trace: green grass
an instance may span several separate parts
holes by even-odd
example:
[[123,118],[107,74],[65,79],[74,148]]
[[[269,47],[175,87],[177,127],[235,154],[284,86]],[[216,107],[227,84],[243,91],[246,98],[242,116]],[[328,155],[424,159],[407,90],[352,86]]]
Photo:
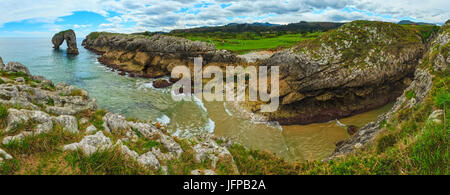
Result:
[[98,151],[94,153],[87,157],[82,151],[75,151],[68,154],[63,158],[71,165],[73,169],[79,169],[82,174],[95,175],[124,175],[153,174],[155,173],[146,168],[141,166],[138,162],[130,158],[123,154],[117,149],[110,149],[108,150]]
[[450,92],[448,90],[444,88],[440,88],[437,92],[437,94],[434,100],[437,105],[442,108],[446,107],[450,102]]
[[418,137],[416,142],[409,147],[409,151],[408,155],[412,162],[412,166],[413,166],[418,168],[415,174],[427,175],[434,174],[449,174],[448,166],[450,158],[448,147],[448,137],[450,134],[450,129],[448,128],[448,124],[441,124],[427,123],[423,130],[423,134]]
[[1,104],[0,105],[0,128],[2,128],[6,127],[6,122],[8,115],[8,109],[5,105]]
[[405,24],[407,25],[400,25],[403,26],[405,28],[410,29],[414,31],[419,34],[424,42],[428,40],[431,36],[434,33],[438,32],[440,28],[439,26],[433,25],[409,25]]
[[63,130],[59,125],[55,125],[53,129],[47,133],[40,134],[35,136],[26,136],[23,140],[19,141],[13,141],[3,146],[10,152],[15,156],[25,154],[48,153],[56,152],[60,149],[59,146],[66,144],[72,143],[78,141],[82,135],[77,134],[73,134]]
[[1,163],[0,164],[0,175],[13,175],[16,171],[20,169],[20,161],[16,159],[11,159],[13,160],[6,160]]
[[406,92],[405,91],[405,95],[408,100],[410,100],[416,97],[416,95],[414,91],[412,90],[410,90]]
[[317,33],[299,34],[289,34],[277,35],[273,34],[269,35],[259,35],[251,33],[247,33],[227,35],[203,34],[173,34],[174,36],[178,36],[186,38],[193,41],[201,41],[211,43],[215,45],[217,49],[222,49],[232,51],[238,53],[244,53],[252,51],[266,50],[275,49],[279,47],[289,47],[301,42],[305,40],[314,39],[318,37],[322,33],[318,32]]
[[93,125],[99,130],[104,130],[103,123],[104,123],[103,118],[103,117],[106,113],[106,111],[104,110],[97,110],[92,117],[91,121],[92,125]]

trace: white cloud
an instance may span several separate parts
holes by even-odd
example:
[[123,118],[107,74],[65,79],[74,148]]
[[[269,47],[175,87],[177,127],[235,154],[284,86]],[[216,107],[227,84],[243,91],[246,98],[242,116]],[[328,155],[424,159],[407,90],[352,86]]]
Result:
[[[269,22],[282,24],[301,21],[329,21],[344,22],[359,19],[391,21],[395,22],[403,18],[409,17],[421,21],[437,23],[443,23],[450,18],[450,5],[447,0],[393,0],[389,1],[381,0],[325,0],[321,1],[311,0],[230,0],[169,0],[165,1],[153,0],[143,0],[139,1],[127,0],[44,0],[40,1],[30,0],[23,0],[19,2],[15,0],[2,0],[0,8],[1,15],[0,20],[0,27],[4,24],[10,22],[28,20],[32,22],[43,22],[52,24],[61,17],[70,15],[77,11],[90,11],[106,16],[109,23],[104,23],[92,29],[120,32],[129,32],[147,30],[151,31],[160,30],[171,30],[177,28],[184,28],[213,25],[221,25],[233,22]],[[108,17],[108,11],[118,12],[121,16]],[[231,5],[223,9],[220,5],[224,3],[231,3]],[[207,6],[195,6],[202,2],[211,4]],[[85,24],[77,24],[76,28],[86,28]],[[128,22],[132,22],[137,25],[130,26],[123,25]],[[354,8],[351,12],[344,8]],[[179,12],[182,8],[185,12]],[[317,10],[323,11],[317,14]]]

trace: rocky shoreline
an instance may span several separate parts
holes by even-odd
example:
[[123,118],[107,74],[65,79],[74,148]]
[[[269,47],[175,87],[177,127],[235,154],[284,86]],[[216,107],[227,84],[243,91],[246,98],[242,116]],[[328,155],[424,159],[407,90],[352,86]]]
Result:
[[242,61],[233,54],[224,50],[216,50],[215,46],[207,43],[196,41],[191,41],[183,38],[160,35],[147,36],[143,35],[131,35],[99,32],[95,32],[88,35],[82,44],[87,49],[101,55],[98,61],[114,70],[128,73],[132,75],[147,78],[155,78],[169,75],[172,68],[178,65],[185,65],[189,67],[193,67],[193,58],[203,56],[204,65],[217,65],[232,64]]
[[[36,137],[44,136],[58,130],[64,135],[79,137],[75,143],[61,143],[60,148],[65,152],[80,152],[84,155],[90,156],[103,151],[117,150],[130,160],[136,162],[141,166],[160,174],[167,174],[169,164],[173,161],[177,161],[184,155],[189,155],[195,163],[202,164],[209,168],[204,170],[191,170],[193,174],[206,172],[210,174],[215,172],[209,169],[214,169],[219,166],[231,167],[234,173],[238,173],[232,156],[227,148],[232,142],[223,138],[218,138],[211,134],[207,134],[188,140],[181,140],[168,134],[163,126],[156,122],[134,121],[128,121],[124,116],[97,109],[97,99],[90,99],[87,91],[62,83],[55,85],[50,81],[41,76],[32,76],[27,67],[17,62],[10,62],[6,66],[1,63],[0,96],[0,103],[5,110],[3,115],[4,129],[0,130],[0,135],[2,147],[0,147],[0,163],[5,160],[11,160],[18,157],[6,152],[12,150],[15,146],[23,144]],[[146,148],[137,147],[140,142],[151,143],[156,147]]]
[[197,41],[193,42],[186,39],[161,35],[148,36],[105,33],[90,33],[83,42],[83,46],[87,49],[102,55],[99,59],[100,63],[119,71],[122,76],[127,71],[131,77],[137,76],[151,78],[167,76],[175,65],[185,65],[192,67],[193,57],[202,56],[204,60],[204,66],[212,65],[227,66],[251,65],[262,66],[280,66],[280,109],[273,113],[260,113],[260,103],[247,103],[242,106],[257,114],[263,115],[271,121],[277,121],[282,125],[321,123],[362,113],[379,108],[396,100],[401,94],[403,90],[409,86],[414,77],[414,72],[426,48],[426,44],[416,32],[396,24],[383,22],[355,21],[344,25],[337,29],[323,34],[318,39],[305,41],[294,47],[273,53],[261,55],[252,54],[238,56],[230,52],[217,50],[213,45]]

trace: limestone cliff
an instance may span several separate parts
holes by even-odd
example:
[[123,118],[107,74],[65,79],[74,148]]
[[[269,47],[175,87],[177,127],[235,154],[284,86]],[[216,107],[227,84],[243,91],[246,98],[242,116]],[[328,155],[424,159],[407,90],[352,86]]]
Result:
[[[403,91],[401,96],[397,99],[393,108],[387,113],[379,117],[377,121],[369,124],[362,128],[358,133],[346,140],[338,144],[336,149],[331,158],[333,158],[348,154],[364,146],[375,139],[380,132],[387,129],[387,124],[394,123],[394,122],[400,124],[404,122],[410,113],[432,96],[433,90],[440,83],[444,83],[449,80],[450,54],[450,22],[447,22],[431,42],[426,53],[421,60],[420,64],[415,72],[415,77],[411,84]],[[443,111],[436,110],[430,115],[429,120],[438,115],[443,115]],[[415,123],[420,121],[414,120]]]
[[196,41],[192,41],[182,38],[160,35],[147,36],[143,35],[135,35],[119,34],[100,32],[95,32],[88,35],[82,44],[85,48],[103,55],[98,59],[101,63],[118,70],[131,73],[131,74],[143,77],[158,77],[168,75],[174,66],[183,65],[192,66],[194,57],[203,57],[204,65],[214,64],[215,65],[220,65],[225,63],[230,64],[238,61],[235,55],[227,51],[220,50],[216,50],[215,46],[207,43]]
[[416,67],[425,49],[425,45],[420,35],[412,30],[396,24],[381,22],[355,21],[344,25],[337,29],[323,34],[317,39],[303,42],[294,47],[275,54],[261,65],[272,66],[280,66],[280,94],[282,106],[277,112],[268,114],[270,120],[276,120],[283,124],[304,124],[316,122],[326,122],[338,118],[345,117],[377,108],[395,100],[410,83]]
[[73,54],[78,55],[79,53],[77,46],[76,37],[75,32],[71,29],[68,30],[59,32],[55,34],[52,38],[52,42],[54,46],[55,49],[59,49],[60,45],[64,42],[65,39],[68,48],[67,50],[67,54]]

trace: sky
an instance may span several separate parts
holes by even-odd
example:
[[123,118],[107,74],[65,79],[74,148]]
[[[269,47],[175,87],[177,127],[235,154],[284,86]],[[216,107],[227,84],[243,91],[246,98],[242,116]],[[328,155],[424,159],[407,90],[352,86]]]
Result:
[[448,0],[326,0],[319,1],[311,0],[174,0],[41,0],[0,0],[0,37],[49,37],[62,30],[69,29],[74,29],[79,37],[83,37],[94,31],[101,31],[127,33],[147,31],[169,31],[175,29],[223,25],[230,23],[241,23],[268,22],[278,24],[285,24],[303,21],[322,21],[345,22],[356,20],[374,20],[392,22],[397,22],[401,20],[408,20],[441,24],[450,18],[450,4]]

